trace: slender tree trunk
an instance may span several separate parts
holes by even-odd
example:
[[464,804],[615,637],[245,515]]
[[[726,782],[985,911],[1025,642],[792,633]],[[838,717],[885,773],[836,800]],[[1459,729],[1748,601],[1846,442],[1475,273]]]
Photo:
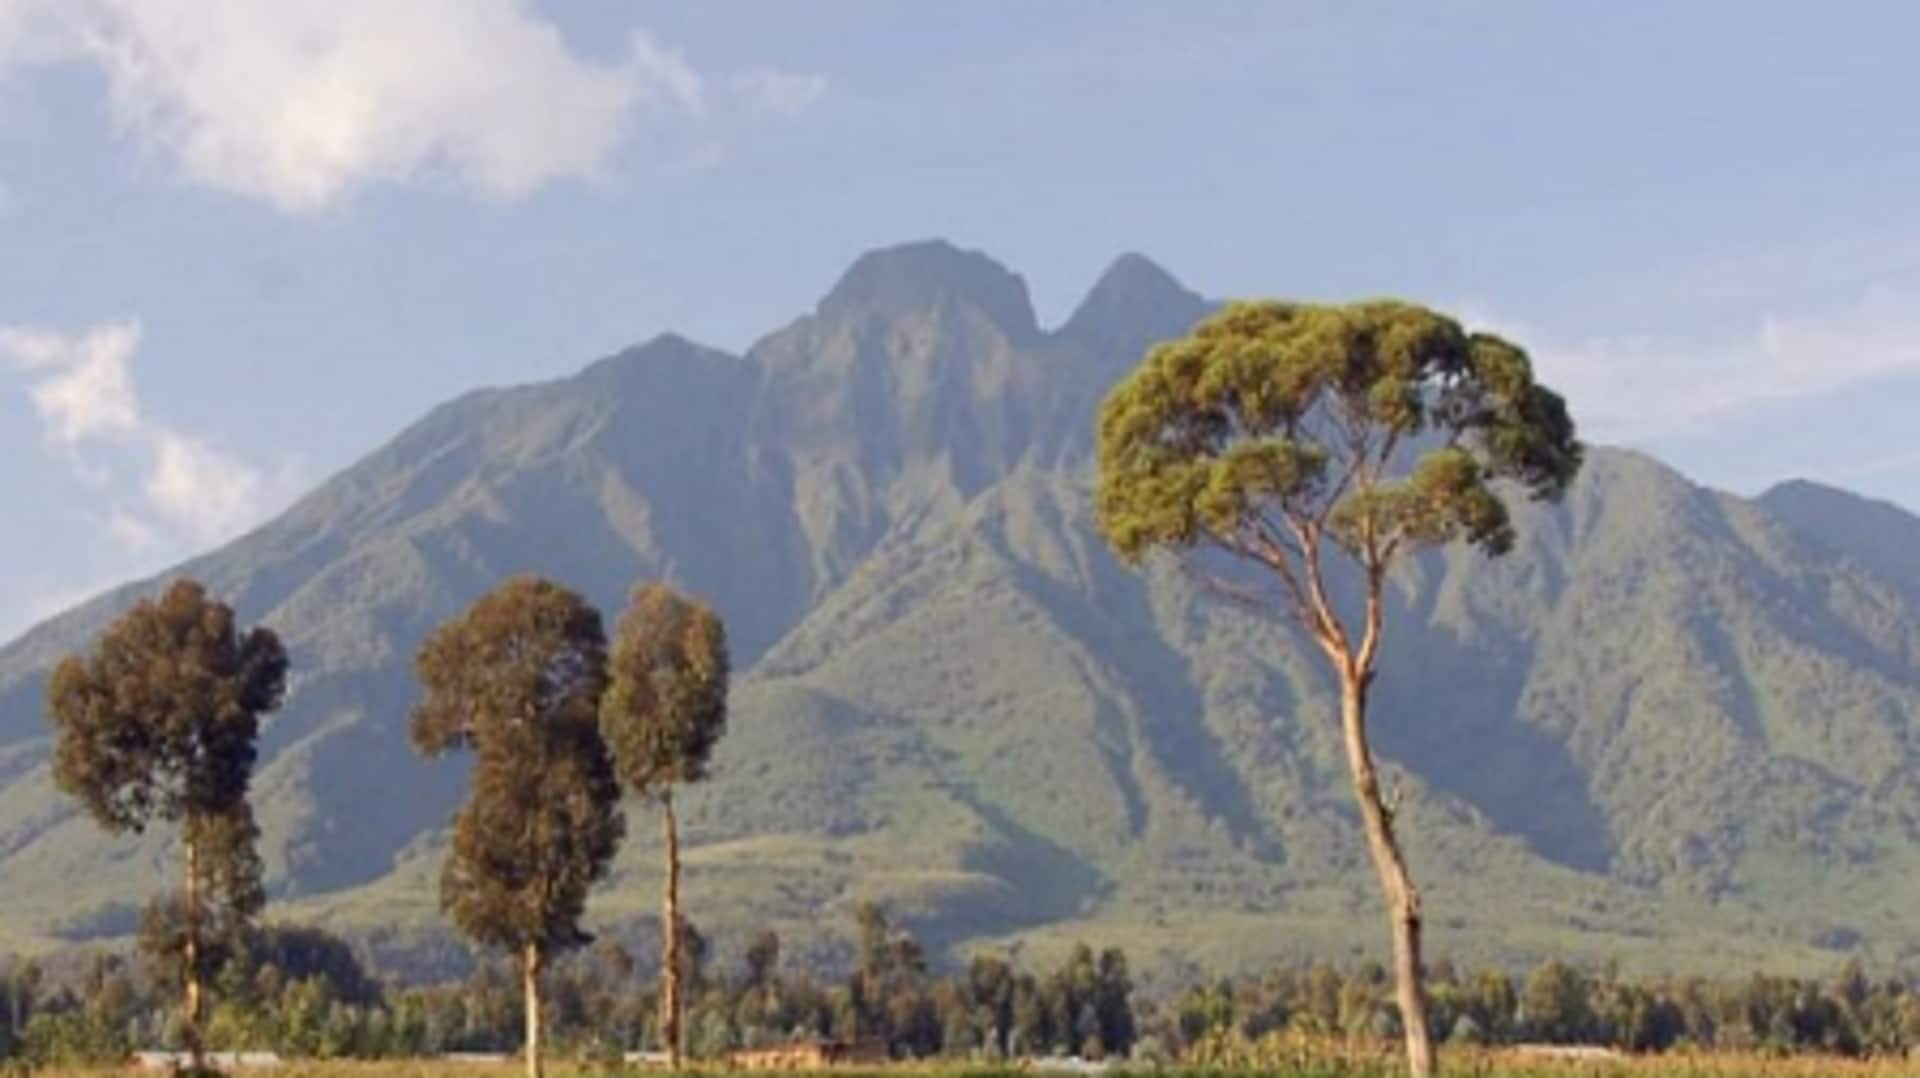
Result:
[[525,1066],[527,1078],[542,1078],[543,1062],[541,1042],[541,1024],[540,978],[542,959],[538,944],[527,944],[523,954],[523,981],[525,1034],[524,1041]]
[[660,1026],[663,1044],[673,1069],[681,1067],[683,1052],[683,1007],[681,995],[681,941],[678,886],[680,868],[676,818],[670,791],[662,795],[666,867],[662,911],[663,954],[661,976]]
[[199,1073],[203,1068],[204,1039],[202,1030],[203,996],[200,968],[201,960],[201,908],[199,882],[198,843],[193,837],[185,839],[184,934],[183,960],[184,968],[184,993],[183,1008],[184,1032],[192,1070]]
[[1428,1029],[1421,957],[1421,919],[1420,896],[1412,881],[1394,833],[1392,816],[1383,801],[1366,731],[1367,676],[1350,668],[1341,671],[1342,725],[1351,778],[1361,810],[1370,851],[1387,902],[1392,936],[1397,1000],[1403,1025],[1409,1068],[1412,1078],[1426,1078],[1434,1072],[1434,1056]]

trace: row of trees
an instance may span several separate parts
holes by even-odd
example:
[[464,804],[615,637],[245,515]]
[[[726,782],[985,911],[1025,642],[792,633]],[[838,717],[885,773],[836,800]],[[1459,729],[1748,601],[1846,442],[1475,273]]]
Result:
[[[1170,996],[1138,996],[1123,952],[1076,947],[1052,972],[1034,974],[988,952],[944,973],[930,969],[920,945],[875,906],[856,910],[855,945],[846,970],[834,980],[783,967],[778,935],[757,933],[726,969],[715,967],[711,942],[689,925],[684,947],[689,1054],[700,1058],[816,1037],[882,1041],[896,1058],[1005,1059],[1038,1054],[1231,1064],[1278,1058],[1301,1044],[1372,1046],[1403,1036],[1390,976],[1377,962],[1346,971],[1326,964],[1275,967],[1264,975],[1191,987]],[[1518,980],[1498,970],[1463,971],[1442,960],[1427,972],[1434,1039],[1477,1046],[1531,1042],[1608,1045],[1636,1053],[1696,1049],[1899,1057],[1920,1046],[1920,990],[1911,980],[1874,980],[1852,963],[1828,981],[1759,975],[1739,980],[1622,977],[1616,970],[1585,971],[1551,960]],[[312,928],[247,929],[215,973],[205,1035],[209,1048],[274,1050],[292,1058],[380,1058],[517,1050],[525,1037],[519,963],[508,954],[481,961],[460,981],[408,989],[381,985],[342,942]],[[60,976],[18,959],[0,966],[0,1056],[41,1064],[105,1063],[179,1031],[171,965],[98,956]],[[545,973],[542,1013],[554,1051],[583,1061],[607,1060],[661,1041],[656,954],[639,955],[605,938],[556,960]]]
[[[930,970],[919,942],[891,924],[880,907],[865,904],[857,910],[851,968],[836,981],[782,969],[779,935],[766,930],[753,937],[733,970],[714,970],[709,941],[689,925],[682,950],[690,1050],[700,1058],[814,1038],[881,1042],[896,1058],[1007,1057],[1045,1052],[1126,1056],[1136,1040],[1131,981],[1124,954],[1079,946],[1049,975],[1029,974],[997,955],[978,955],[963,969],[942,974]],[[212,1049],[273,1049],[293,1058],[408,1057],[451,1052],[508,1052],[525,1047],[521,966],[512,955],[485,959],[461,982],[401,989],[374,982],[344,944],[312,929],[248,929],[214,976],[204,1037]],[[46,1065],[117,1061],[132,1047],[179,1033],[184,1014],[171,1004],[173,966],[150,959],[143,968],[114,957],[98,957],[60,982],[16,961],[0,980],[0,1001],[7,1008],[0,1053]],[[582,1060],[604,1060],[660,1043],[667,1034],[655,966],[608,938],[557,959],[545,971],[540,1017],[558,1051]]]
[[662,813],[666,865],[662,915],[661,1041],[676,1067],[684,1048],[678,837],[672,794],[677,785],[703,779],[712,750],[724,730],[729,667],[723,625],[708,608],[657,583],[636,589],[609,651],[600,615],[579,594],[537,577],[511,579],[430,635],[416,662],[424,694],[412,717],[415,747],[430,757],[465,748],[476,757],[470,796],[456,817],[453,843],[441,880],[441,904],[466,936],[519,956],[525,1020],[524,1049],[530,1076],[541,1073],[541,975],[553,957],[592,941],[580,926],[590,888],[602,879],[624,834],[621,794],[656,801]]
[[[1427,971],[1432,1036],[1462,1044],[1538,1043],[1604,1045],[1633,1053],[1688,1049],[1901,1057],[1920,1046],[1920,986],[1907,979],[1873,980],[1852,962],[1830,981],[1757,974],[1741,980],[1713,980],[1701,977],[1624,978],[1613,968],[1590,972],[1550,959],[1519,981],[1496,969],[1464,973],[1443,960]],[[1237,1049],[1282,1034],[1369,1040],[1402,1035],[1387,972],[1375,963],[1347,973],[1319,963],[1308,967],[1279,967],[1262,977],[1195,987],[1141,1020],[1186,1058],[1227,1062]]]
[[[658,804],[665,833],[660,1039],[677,1064],[684,1044],[679,863],[673,789],[705,777],[708,758],[725,728],[728,661],[723,625],[708,608],[657,583],[636,588],[610,650],[600,615],[577,594],[548,580],[517,576],[432,633],[416,661],[422,694],[410,721],[413,745],[429,757],[465,750],[475,758],[469,797],[458,812],[441,882],[441,906],[469,939],[510,952],[518,962],[528,1071],[541,1073],[541,978],[555,957],[592,941],[580,924],[591,887],[602,880],[625,832],[622,796]],[[183,994],[177,1033],[197,1061],[207,1039],[205,985],[218,970],[231,970],[264,900],[256,827],[248,797],[260,721],[283,701],[288,667],[286,652],[270,629],[239,630],[232,610],[191,580],[181,580],[156,599],[141,602],[102,633],[92,652],[63,661],[49,683],[49,713],[57,734],[53,778],[109,831],[140,833],[155,822],[178,823],[184,857],[181,887],[148,903],[141,925],[142,949],[174,971]]]

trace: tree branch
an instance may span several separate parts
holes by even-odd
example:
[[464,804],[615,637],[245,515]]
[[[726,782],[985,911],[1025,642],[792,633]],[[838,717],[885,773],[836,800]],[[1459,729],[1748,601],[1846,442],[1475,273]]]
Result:
[[1225,577],[1199,568],[1186,559],[1181,559],[1176,563],[1183,576],[1199,587],[1223,599],[1251,608],[1266,611],[1270,605],[1269,597],[1262,595],[1256,587],[1231,581]]
[[[1366,581],[1366,600],[1362,639],[1355,662],[1356,673],[1362,678],[1371,681],[1382,637],[1384,577],[1399,541],[1398,534],[1381,547],[1376,513],[1369,511],[1362,526],[1362,558]],[[1363,481],[1369,488],[1376,481],[1379,471],[1385,468],[1399,441],[1400,432],[1391,430],[1382,441],[1377,458],[1371,458]]]
[[1366,568],[1367,582],[1367,594],[1363,636],[1354,665],[1356,671],[1361,678],[1371,681],[1381,641],[1384,618],[1382,592],[1384,577],[1384,565],[1377,561],[1371,561]]
[[[1287,610],[1305,628],[1313,628],[1305,595],[1283,552],[1272,548],[1250,549],[1238,540],[1209,534],[1208,542],[1222,552],[1240,558],[1254,561],[1274,571],[1286,588]],[[1183,560],[1180,564],[1183,574],[1216,594],[1248,606],[1265,609],[1270,603],[1252,588],[1229,581],[1225,577],[1203,571]]]
[[1332,604],[1326,588],[1320,553],[1321,547],[1319,526],[1313,519],[1303,520],[1289,516],[1288,523],[1300,547],[1305,553],[1302,560],[1306,575],[1314,630],[1324,651],[1336,665],[1344,666],[1350,663],[1352,656],[1350,639]]
[[[1316,531],[1324,527],[1335,509],[1359,475],[1368,455],[1364,427],[1349,424],[1344,412],[1336,412],[1331,423],[1341,434],[1346,447],[1344,466],[1339,477],[1321,500],[1319,511],[1313,516],[1313,523]],[[1321,444],[1329,444],[1331,439],[1322,439]]]

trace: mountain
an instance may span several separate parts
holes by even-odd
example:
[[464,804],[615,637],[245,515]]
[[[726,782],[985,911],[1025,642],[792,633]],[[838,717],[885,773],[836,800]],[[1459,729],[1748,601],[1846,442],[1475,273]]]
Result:
[[[829,955],[852,901],[880,897],[939,948],[995,943],[1047,950],[1076,937],[1126,944],[1148,970],[1241,968],[1279,956],[1380,954],[1376,903],[1333,727],[1333,691],[1311,650],[1284,624],[1200,594],[1179,570],[1123,571],[1090,528],[1090,429],[1100,396],[1153,342],[1182,333],[1210,307],[1143,256],[1120,257],[1060,327],[1041,327],[1020,278],[984,255],[926,241],[865,254],[809,313],[736,357],[665,335],[552,383],[475,392],[441,407],[260,529],[181,568],[284,636],[296,667],[287,706],[266,726],[256,796],[274,910],[359,936],[396,965],[446,959],[433,883],[462,768],[415,759],[405,741],[412,653],[426,632],[506,574],[535,570],[569,583],[612,612],[635,580],[662,576],[709,598],[727,619],[740,675],[713,780],[685,803],[689,912],[725,946],[761,924],[779,927],[799,955]],[[1751,502],[1695,486],[1649,457],[1600,448],[1563,504],[1522,510],[1515,553],[1492,562],[1463,549],[1428,554],[1395,577],[1376,725],[1440,953],[1521,963],[1552,953],[1653,968],[1826,970],[1847,954],[1884,963],[1920,955],[1915,839],[1920,823],[1920,520],[1835,490],[1787,486]],[[128,929],[139,896],[174,871],[170,836],[106,840],[50,788],[40,701],[46,670],[159,580],[136,583],[44,623],[0,653],[0,895],[16,947],[111,937]],[[644,930],[657,894],[653,826],[639,817],[593,918],[617,932]]]

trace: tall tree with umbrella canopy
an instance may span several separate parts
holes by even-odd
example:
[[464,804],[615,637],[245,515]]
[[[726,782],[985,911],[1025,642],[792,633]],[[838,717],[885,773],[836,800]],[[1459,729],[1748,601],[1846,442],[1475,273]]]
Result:
[[[1158,550],[1224,555],[1229,561],[1189,559],[1187,565],[1223,593],[1289,614],[1321,652],[1339,689],[1339,730],[1369,849],[1389,909],[1398,1001],[1411,1071],[1424,1078],[1433,1068],[1421,966],[1422,907],[1396,832],[1394,809],[1383,796],[1367,728],[1369,691],[1377,676],[1385,631],[1385,589],[1393,567],[1423,549],[1454,542],[1472,543],[1490,555],[1504,554],[1515,541],[1506,496],[1558,499],[1577,473],[1583,453],[1563,399],[1538,383],[1521,348],[1412,303],[1377,301],[1338,306],[1269,302],[1231,303],[1184,338],[1159,345],[1104,400],[1097,423],[1097,525],[1120,558],[1134,565]],[[1359,586],[1345,604],[1327,569],[1331,554],[1346,558],[1358,569]],[[1255,566],[1254,584],[1220,567]]]

